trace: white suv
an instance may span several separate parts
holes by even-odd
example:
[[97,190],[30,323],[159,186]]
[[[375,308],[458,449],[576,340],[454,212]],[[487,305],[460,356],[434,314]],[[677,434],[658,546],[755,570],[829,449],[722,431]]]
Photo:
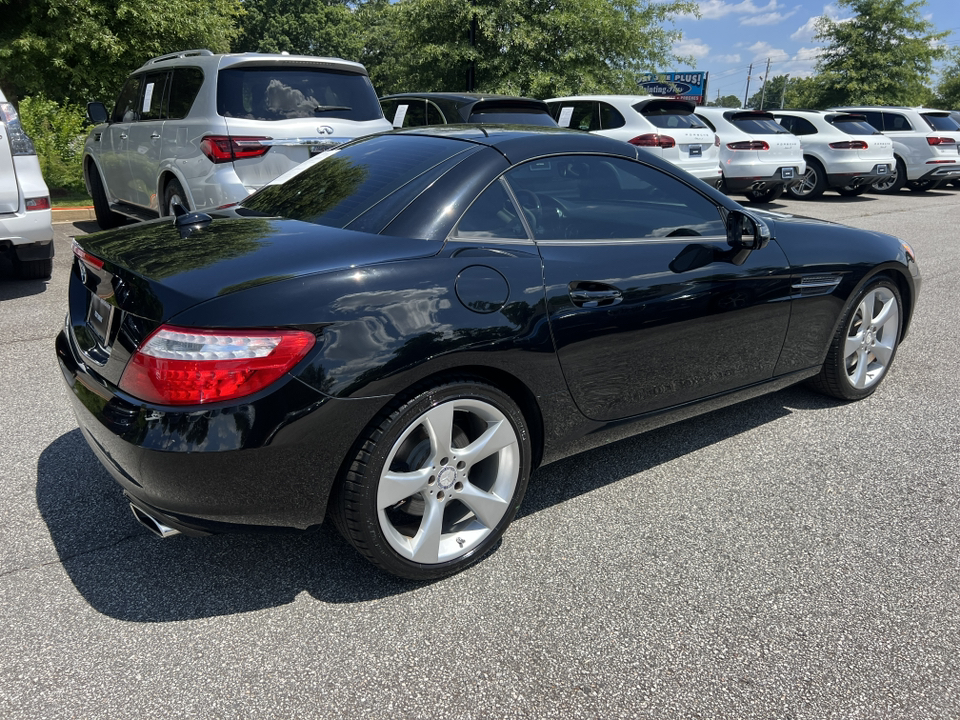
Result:
[[625,141],[657,155],[713,186],[718,186],[722,180],[719,158],[719,138],[694,113],[695,105],[686,101],[650,96],[599,95],[547,99],[551,112],[559,126],[579,129]]
[[920,107],[892,107],[861,106],[856,108],[839,108],[845,111],[852,111],[863,115],[874,128],[890,137],[893,142],[896,161],[893,175],[874,184],[875,191],[894,194],[906,185],[911,190],[920,192],[933,189],[943,182],[960,178],[960,131],[950,112]]
[[862,114],[808,110],[773,110],[772,114],[781,125],[800,139],[807,166],[802,181],[786,189],[789,195],[797,199],[810,199],[820,196],[826,189],[836,189],[841,195],[852,196],[866,193],[874,182],[890,175],[894,167],[893,142],[869,125]]
[[142,219],[172,214],[175,204],[190,210],[203,210],[236,203],[261,186],[310,157],[357,137],[390,130],[364,66],[340,59],[252,53],[216,55],[207,50],[191,50],[151,59],[127,79],[110,114],[102,103],[89,103],[88,114],[95,126],[86,141],[83,172],[101,228],[117,226],[127,218]]
[[720,138],[720,159],[723,176],[723,190],[728,193],[744,193],[750,202],[771,202],[779,197],[787,187],[799,181],[804,175],[806,167],[800,140],[776,122],[771,112],[713,107],[698,107],[696,113]]
[[16,110],[0,90],[0,252],[11,255],[17,276],[26,279],[50,278],[52,272],[54,252],[51,205],[48,189],[43,179],[33,143],[23,130]]

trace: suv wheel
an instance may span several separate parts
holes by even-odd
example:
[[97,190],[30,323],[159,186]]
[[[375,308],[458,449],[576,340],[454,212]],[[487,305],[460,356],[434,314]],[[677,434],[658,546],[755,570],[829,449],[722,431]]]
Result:
[[28,261],[18,260],[15,261],[15,269],[18,276],[22,279],[47,279],[51,277],[53,268],[53,258],[48,259],[32,260]]
[[806,171],[797,183],[789,187],[787,191],[790,196],[796,199],[812,199],[820,196],[827,188],[826,175],[823,166],[815,159],[810,157],[806,159]]
[[179,181],[174,179],[169,181],[166,186],[164,193],[163,215],[168,216],[174,216],[174,205],[179,205],[188,211],[190,210],[186,195]]
[[125,223],[126,219],[125,217],[111,210],[108,201],[102,179],[98,170],[95,167],[91,169],[90,182],[91,194],[94,206],[96,220],[99,227],[103,230],[111,229]]
[[894,194],[899,192],[902,187],[906,184],[906,170],[905,165],[902,159],[897,157],[894,169],[892,173],[886,177],[873,183],[871,186],[874,192],[885,194]]

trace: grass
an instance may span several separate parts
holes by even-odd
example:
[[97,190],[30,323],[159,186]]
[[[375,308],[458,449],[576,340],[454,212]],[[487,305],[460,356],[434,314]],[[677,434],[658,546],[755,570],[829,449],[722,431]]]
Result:
[[75,191],[52,188],[50,189],[52,206],[55,208],[63,208],[84,207],[92,205],[92,199],[84,192],[79,192]]

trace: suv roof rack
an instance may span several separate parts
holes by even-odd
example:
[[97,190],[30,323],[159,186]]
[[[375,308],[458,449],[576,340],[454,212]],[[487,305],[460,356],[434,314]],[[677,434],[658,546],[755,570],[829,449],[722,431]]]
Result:
[[201,56],[211,56],[215,54],[208,49],[191,49],[156,57],[150,60],[145,64],[154,64],[179,58]]

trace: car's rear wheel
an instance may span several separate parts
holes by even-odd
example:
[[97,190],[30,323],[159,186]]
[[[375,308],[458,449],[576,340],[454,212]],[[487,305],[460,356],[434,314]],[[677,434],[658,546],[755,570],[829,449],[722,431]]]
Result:
[[164,209],[163,213],[166,217],[175,215],[174,206],[178,205],[189,211],[189,204],[181,184],[176,179],[172,179],[165,185],[164,198]]
[[757,191],[751,190],[746,192],[746,197],[749,202],[756,203],[767,203],[772,202],[779,198],[784,192],[784,185],[779,185],[762,191]]
[[90,172],[90,183],[91,195],[93,202],[95,215],[97,223],[102,230],[110,229],[121,225],[125,223],[126,219],[123,215],[113,212],[110,208],[101,176],[96,168],[92,168]]
[[894,194],[900,191],[907,181],[905,164],[901,158],[897,157],[893,171],[887,176],[873,183],[871,186],[874,192],[885,194]]
[[822,195],[827,188],[827,184],[826,175],[823,167],[820,162],[809,156],[806,160],[806,170],[798,182],[790,186],[787,191],[790,196],[796,199],[813,199]]
[[902,322],[902,302],[899,290],[890,279],[883,277],[870,283],[857,294],[846,310],[820,373],[810,383],[821,392],[844,400],[857,400],[872,394],[886,375],[895,356],[899,341]]
[[871,185],[856,186],[858,187],[847,186],[836,188],[838,193],[842,196],[849,197],[853,197],[861,195],[865,193],[870,189]]
[[335,489],[330,510],[337,528],[356,549],[374,564],[395,575],[416,580],[432,580],[459,572],[486,555],[494,547],[519,509],[529,478],[531,459],[530,437],[523,414],[508,395],[474,378],[458,378],[416,392],[381,415],[359,441],[356,456]]
[[46,259],[25,261],[17,259],[14,264],[17,275],[23,279],[47,279],[51,277],[53,268],[53,258]]
[[914,192],[924,192],[935,189],[940,186],[942,180],[936,179],[938,180],[928,180],[908,181],[906,184],[909,189]]

